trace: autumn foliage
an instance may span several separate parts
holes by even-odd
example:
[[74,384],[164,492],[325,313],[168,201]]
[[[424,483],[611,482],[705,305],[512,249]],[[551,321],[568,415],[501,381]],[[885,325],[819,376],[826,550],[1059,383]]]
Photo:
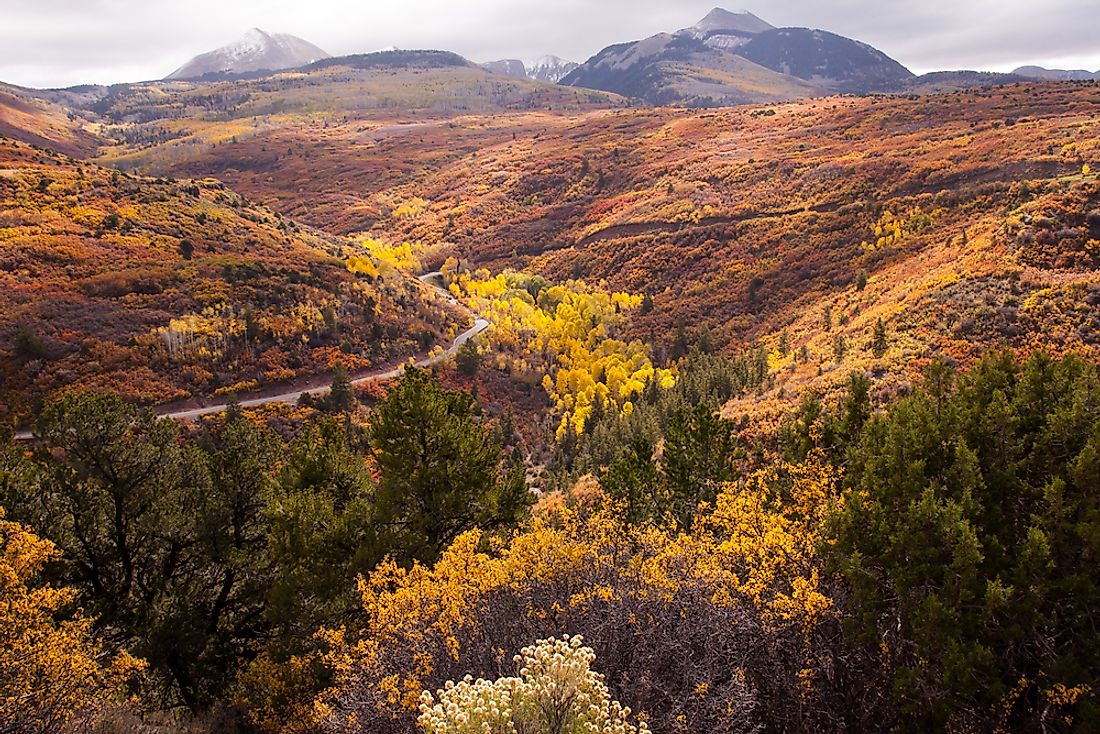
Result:
[[23,525],[6,520],[0,507],[0,730],[17,734],[43,734],[68,731],[95,721],[122,691],[122,686],[146,665],[124,653],[111,654],[95,636],[92,620],[71,608],[77,592],[69,588],[56,588],[42,582],[40,575],[45,565],[57,559],[58,551],[50,541],[39,538]]
[[0,159],[5,167],[0,184],[0,364],[4,374],[0,403],[5,422],[27,417],[34,403],[64,390],[116,390],[135,402],[155,403],[242,392],[328,372],[337,360],[359,371],[424,352],[462,318],[418,284],[392,268],[381,274],[369,250],[348,240],[335,239],[304,228],[242,198],[212,180],[182,182],[132,177],[0,138]]

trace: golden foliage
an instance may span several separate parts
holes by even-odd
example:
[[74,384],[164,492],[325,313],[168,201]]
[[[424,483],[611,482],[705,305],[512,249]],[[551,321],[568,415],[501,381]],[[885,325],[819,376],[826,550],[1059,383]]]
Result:
[[415,271],[420,269],[421,263],[418,252],[422,248],[418,245],[414,246],[408,242],[397,245],[388,245],[381,241],[369,238],[363,238],[359,243],[366,249],[375,260],[398,270],[407,271]]
[[357,255],[353,255],[347,257],[346,266],[349,271],[354,274],[362,274],[373,280],[379,276],[379,272],[378,268],[370,257]]
[[518,357],[500,366],[521,373],[541,373],[540,381],[561,416],[558,432],[559,439],[571,428],[581,434],[598,401],[605,407],[615,406],[628,416],[633,409],[632,399],[641,394],[652,379],[666,389],[676,381],[672,370],[655,368],[650,359],[648,347],[640,341],[625,342],[612,337],[629,312],[641,306],[642,296],[619,292],[605,292],[592,289],[579,280],[555,286],[533,276],[509,272],[493,276],[486,270],[455,273],[453,260],[444,265],[444,273],[450,280],[450,291],[492,324],[490,335],[493,347],[511,349]]
[[919,206],[913,206],[903,213],[897,214],[888,209],[884,210],[878,221],[873,228],[875,239],[874,243],[863,242],[863,250],[868,251],[880,250],[898,245],[910,237],[930,229],[943,212],[939,210],[928,213],[924,212]]
[[43,567],[59,554],[52,543],[36,536],[22,525],[6,521],[0,507],[0,730],[7,732],[29,732],[64,731],[71,723],[95,716],[119,688],[146,665],[123,652],[110,658],[92,634],[92,621],[80,614],[64,617],[60,612],[73,602],[74,591],[35,584],[35,579]]
[[[838,502],[836,470],[815,454],[804,464],[780,466],[724,488],[712,513],[690,533],[649,526],[628,526],[615,506],[604,503],[599,510],[583,516],[558,503],[547,506],[547,514],[533,519],[529,528],[516,533],[509,543],[486,550],[481,532],[474,530],[459,537],[432,568],[418,564],[406,570],[389,561],[359,583],[364,613],[361,638],[352,641],[343,630],[327,632],[337,686],[318,701],[317,714],[322,720],[334,715],[333,704],[343,687],[368,681],[380,716],[392,717],[417,709],[423,688],[442,661],[431,651],[459,661],[464,640],[481,631],[484,599],[504,595],[517,604],[518,612],[537,619],[568,607],[581,608],[618,599],[617,587],[584,579],[607,578],[602,573],[633,581],[644,595],[672,599],[688,584],[703,584],[714,604],[754,608],[765,626],[795,625],[809,635],[821,621],[833,614],[833,605],[821,585],[821,570],[817,550],[824,537],[825,521]],[[530,590],[556,586],[567,591],[549,601]]]

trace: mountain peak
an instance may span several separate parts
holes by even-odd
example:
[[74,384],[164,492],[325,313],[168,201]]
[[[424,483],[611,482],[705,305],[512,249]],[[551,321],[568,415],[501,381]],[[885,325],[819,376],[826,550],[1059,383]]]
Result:
[[554,55],[545,55],[527,64],[527,73],[530,78],[540,81],[551,83],[557,83],[580,65],[575,62],[569,61]]
[[775,28],[746,9],[731,11],[716,6],[710,13],[695,25],[692,29],[705,33],[716,31],[736,31],[753,34],[760,33]]
[[253,26],[237,41],[212,51],[197,56],[168,76],[167,79],[187,79],[200,77],[209,74],[238,74],[266,70],[275,71],[303,66],[330,56],[325,51],[302,39],[288,34],[270,33]]

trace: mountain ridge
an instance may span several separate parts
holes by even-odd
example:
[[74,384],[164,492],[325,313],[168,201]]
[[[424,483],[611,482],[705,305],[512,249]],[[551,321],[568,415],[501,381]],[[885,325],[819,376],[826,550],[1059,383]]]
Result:
[[1056,69],[1048,69],[1040,66],[1027,65],[1016,68],[1011,74],[1031,79],[1038,79],[1046,81],[1077,81],[1100,80],[1100,71],[1093,72],[1083,69],[1072,70]]

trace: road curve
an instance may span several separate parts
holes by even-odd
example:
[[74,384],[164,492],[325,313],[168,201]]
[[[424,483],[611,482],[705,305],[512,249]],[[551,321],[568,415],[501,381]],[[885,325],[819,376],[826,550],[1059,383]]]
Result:
[[[238,401],[237,405],[243,408],[253,408],[276,404],[295,404],[304,393],[313,396],[323,396],[330,392],[332,386],[326,385],[313,388],[288,390],[282,393]],[[418,367],[428,367],[444,362],[456,353],[461,346],[489,328],[491,322],[477,317],[472,327],[456,337],[450,347],[438,355],[427,357],[413,363]],[[225,400],[204,407],[174,411],[156,411],[159,417],[181,420],[190,420],[226,411],[231,403]],[[364,374],[351,381],[353,386],[394,379],[400,376],[406,368],[404,364],[397,367]],[[420,282],[441,293],[446,300],[453,305],[459,305],[459,301],[450,293],[442,287],[430,281],[443,278],[441,272],[432,272],[419,277]],[[15,433],[14,439],[18,441],[32,440],[33,434],[29,430]]]
[[[327,385],[310,389],[297,389],[274,395],[238,401],[237,405],[243,408],[252,408],[275,404],[295,404],[301,395],[322,396],[330,393],[331,387]],[[461,346],[488,328],[491,323],[478,317],[473,327],[457,336],[452,345],[445,351],[435,356],[425,358],[415,362],[415,366],[428,367],[445,361],[456,353]],[[185,420],[223,412],[229,407],[227,402],[194,409],[160,413],[161,417]],[[369,384],[373,382],[390,380],[400,376],[405,370],[405,364],[392,369],[370,373],[351,381],[354,386]]]

